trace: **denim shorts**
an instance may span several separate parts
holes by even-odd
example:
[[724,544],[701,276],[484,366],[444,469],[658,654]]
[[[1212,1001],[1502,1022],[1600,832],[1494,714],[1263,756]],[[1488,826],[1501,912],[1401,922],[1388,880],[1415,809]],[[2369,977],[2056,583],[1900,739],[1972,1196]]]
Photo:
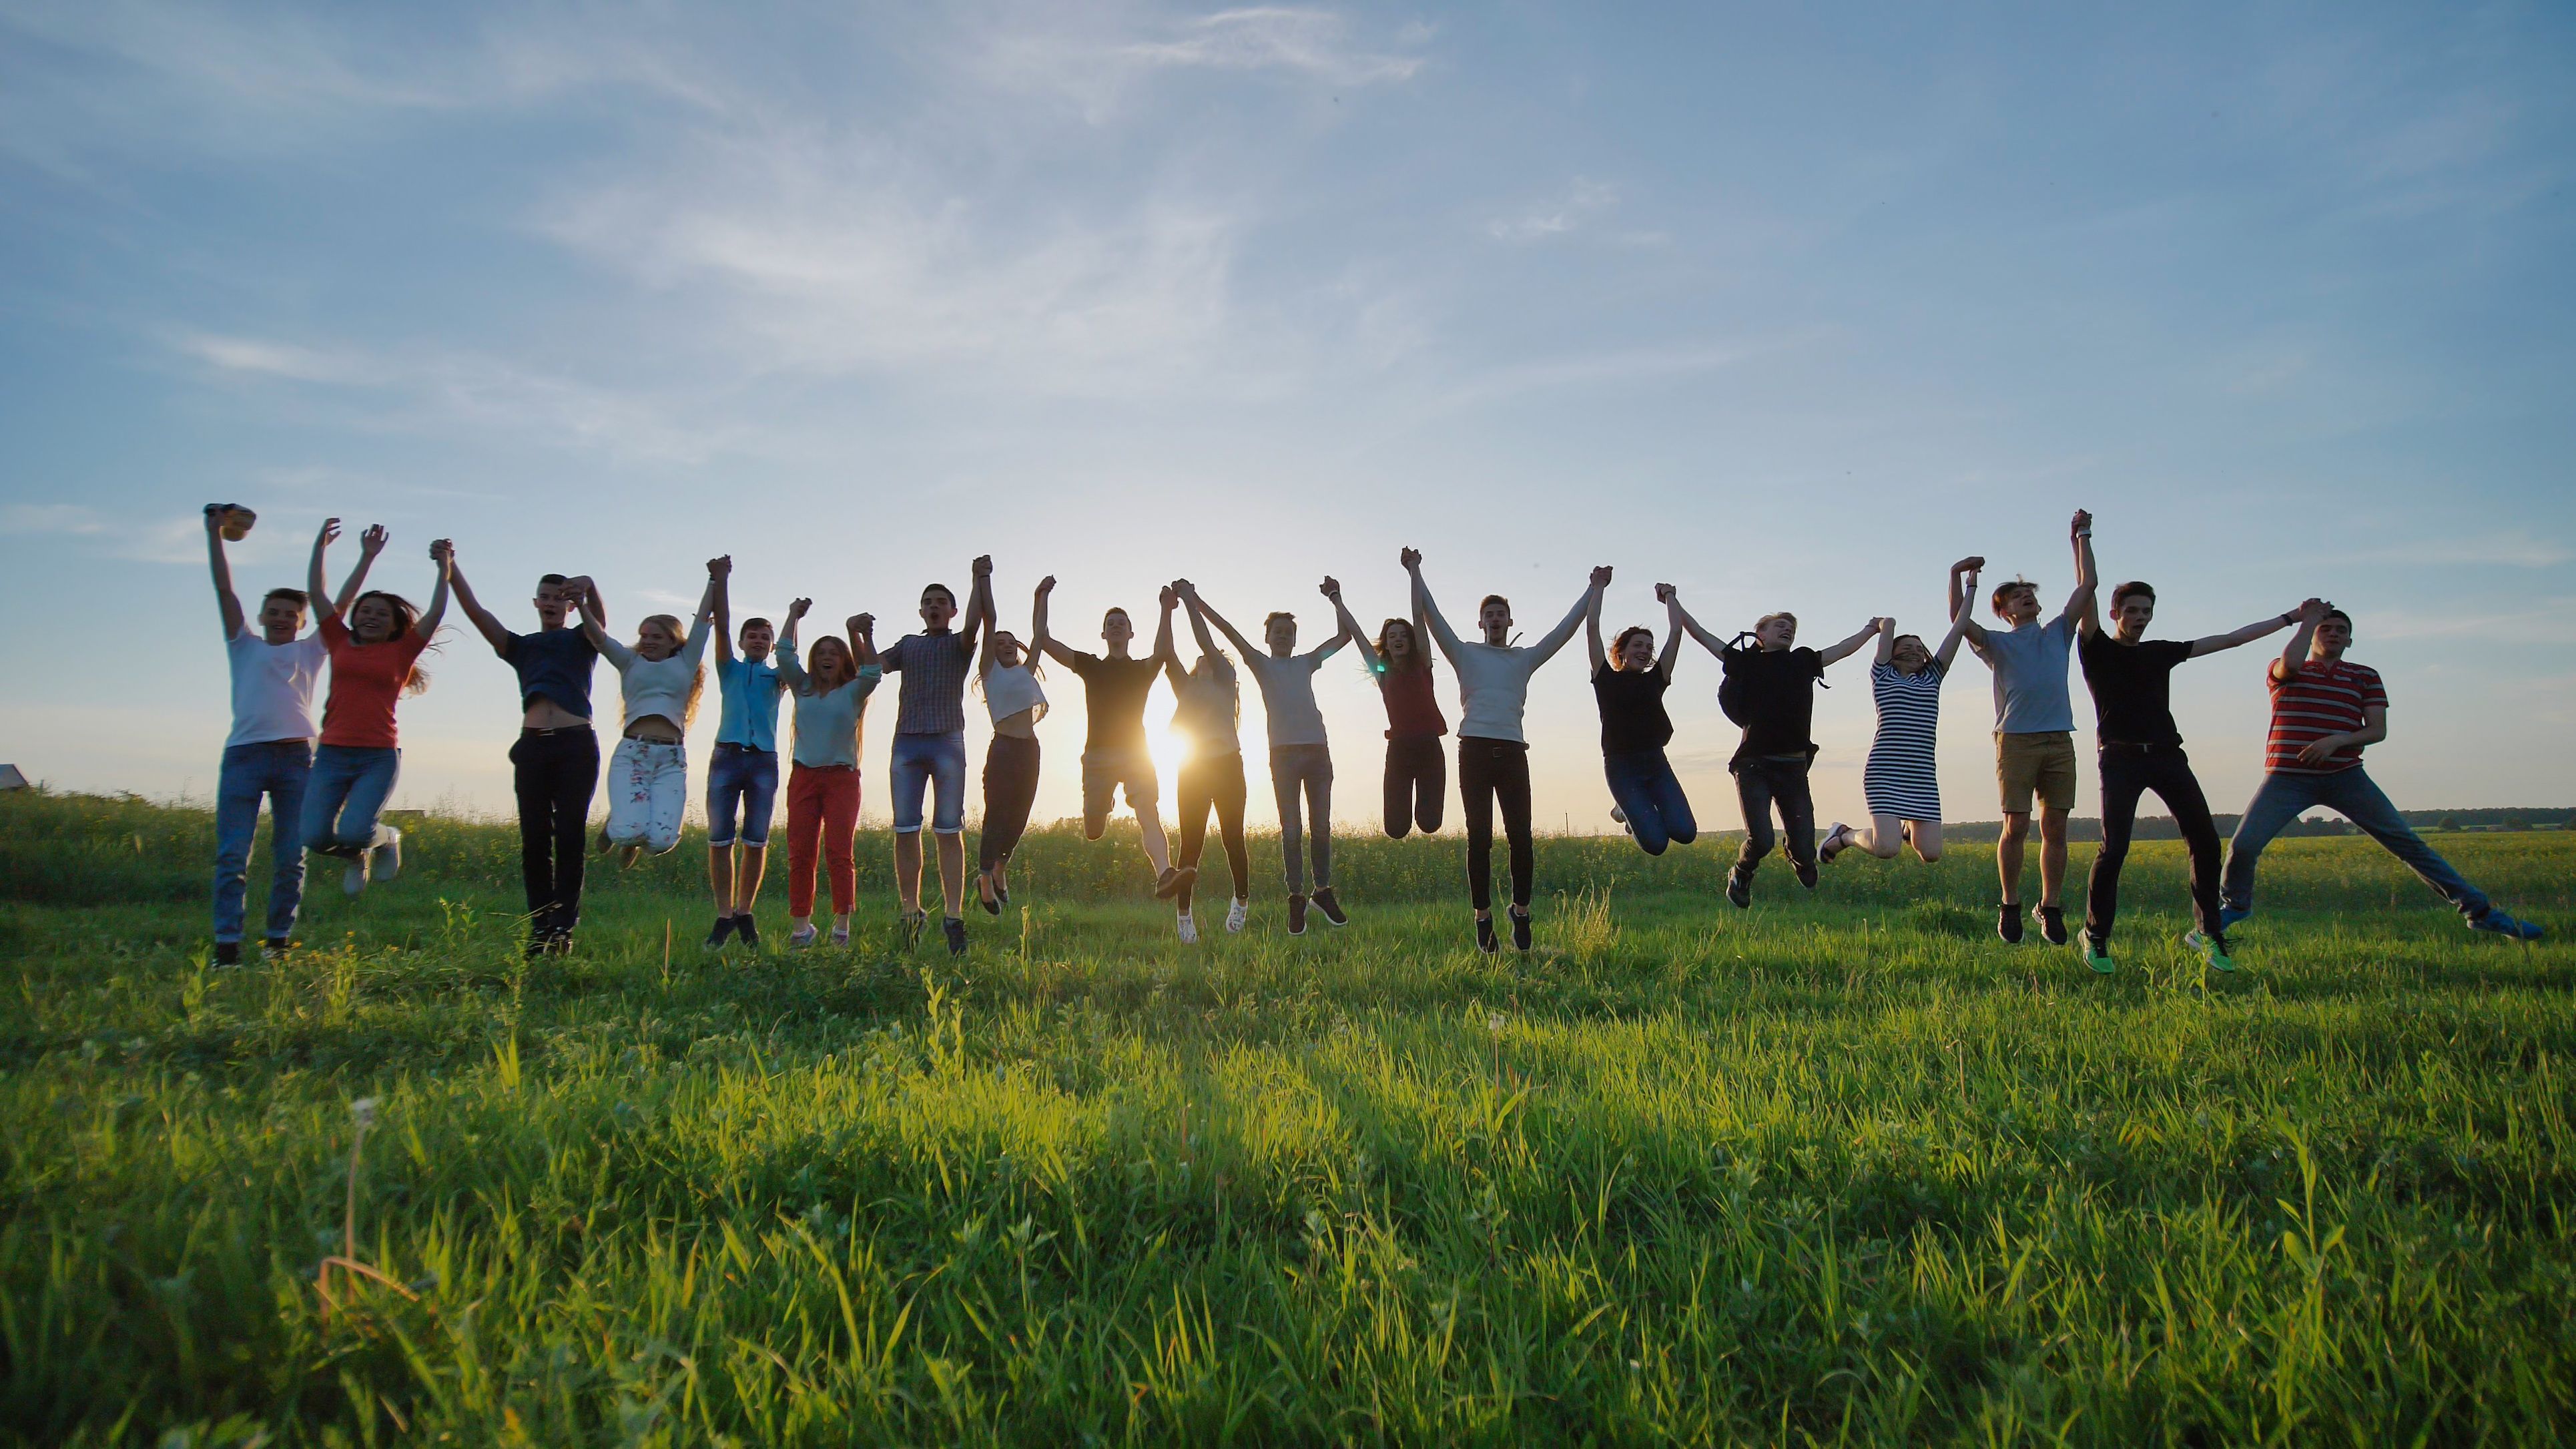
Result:
[[889,772],[896,834],[918,833],[922,829],[925,786],[934,789],[932,830],[941,835],[962,834],[967,763],[963,731],[935,734],[897,733],[893,742]]
[[707,810],[710,848],[725,848],[737,843],[752,847],[766,847],[779,779],[777,756],[774,751],[761,751],[718,745],[709,764],[707,783]]

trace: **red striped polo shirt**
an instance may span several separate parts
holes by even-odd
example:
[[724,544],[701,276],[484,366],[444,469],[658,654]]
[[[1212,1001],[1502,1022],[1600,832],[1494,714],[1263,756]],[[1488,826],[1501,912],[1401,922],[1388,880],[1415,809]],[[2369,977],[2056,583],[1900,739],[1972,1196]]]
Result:
[[2359,766],[2362,748],[2352,745],[2336,751],[2322,766],[2305,765],[2298,757],[2304,746],[2329,735],[2357,732],[2365,727],[2364,710],[2370,707],[2386,708],[2387,700],[2379,674],[2370,668],[2343,661],[2305,660],[2287,680],[2269,674],[2272,708],[2266,763],[2267,771],[2291,773],[2331,773]]

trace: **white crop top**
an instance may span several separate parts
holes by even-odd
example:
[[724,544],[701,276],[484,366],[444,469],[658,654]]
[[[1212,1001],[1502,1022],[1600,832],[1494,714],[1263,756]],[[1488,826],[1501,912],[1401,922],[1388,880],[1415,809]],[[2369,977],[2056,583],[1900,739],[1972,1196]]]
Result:
[[698,688],[700,663],[707,643],[711,615],[696,618],[680,650],[660,661],[648,661],[614,638],[603,639],[599,650],[621,674],[625,722],[629,727],[644,719],[659,715],[679,727],[686,728],[691,694]]
[[1026,710],[1035,709],[1032,720],[1044,717],[1048,702],[1039,682],[1025,663],[1018,666],[994,666],[983,675],[983,688],[991,719],[996,723]]

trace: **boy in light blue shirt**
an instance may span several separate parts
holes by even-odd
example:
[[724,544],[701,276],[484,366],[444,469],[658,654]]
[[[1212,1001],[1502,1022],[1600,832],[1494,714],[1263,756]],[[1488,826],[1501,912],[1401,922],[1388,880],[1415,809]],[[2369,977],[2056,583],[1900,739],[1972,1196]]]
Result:
[[754,616],[743,621],[737,643],[729,624],[729,559],[715,580],[713,629],[722,715],[707,778],[711,887],[719,915],[704,946],[713,951],[736,935],[747,947],[759,945],[753,907],[764,875],[767,841],[779,779],[775,738],[782,684],[773,659],[774,629],[769,619]]

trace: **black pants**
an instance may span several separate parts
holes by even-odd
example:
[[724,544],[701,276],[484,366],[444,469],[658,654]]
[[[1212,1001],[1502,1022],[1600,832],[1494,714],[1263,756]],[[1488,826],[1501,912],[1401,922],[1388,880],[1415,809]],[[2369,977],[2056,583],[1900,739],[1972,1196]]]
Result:
[[1472,904],[1480,912],[1491,908],[1491,861],[1494,808],[1499,800],[1508,844],[1513,905],[1525,911],[1530,900],[1534,867],[1531,838],[1531,792],[1526,743],[1460,735],[1458,740],[1459,776],[1468,850],[1468,873]]
[[1040,776],[1041,752],[1038,740],[998,733],[992,736],[983,768],[984,815],[979,850],[979,869],[987,872],[1008,861],[1025,832]]
[[1816,860],[1814,808],[1810,788],[1811,757],[1750,757],[1733,764],[1746,834],[1734,869],[1749,878],[1774,847],[1776,839],[1771,818],[1776,807],[1787,854],[1795,865],[1812,866]]
[[2218,916],[2222,861],[2221,844],[2204,795],[2181,747],[2104,744],[2098,753],[2103,840],[2088,877],[2085,929],[2099,942],[2108,943],[2116,914],[2119,878],[2130,845],[2137,806],[2144,791],[2154,790],[2170,810],[2189,851],[2195,923],[2203,933],[2215,933]]
[[1388,837],[1402,839],[1415,827],[1425,833],[1437,833],[1443,821],[1447,780],[1446,756],[1439,736],[1413,736],[1387,739],[1384,778],[1385,831]]
[[569,934],[577,922],[584,879],[588,812],[600,778],[601,758],[596,732],[584,727],[525,733],[510,749],[521,836],[525,897],[533,931],[539,935]]
[[[1243,759],[1238,751],[1220,755],[1202,756],[1194,753],[1182,769],[1178,783],[1180,846],[1175,866],[1194,867],[1200,862],[1207,837],[1207,818],[1212,809],[1216,815],[1237,898],[1249,898],[1249,858],[1243,830],[1248,791]],[[1194,895],[1194,885],[1181,893],[1177,904],[1187,910]]]

